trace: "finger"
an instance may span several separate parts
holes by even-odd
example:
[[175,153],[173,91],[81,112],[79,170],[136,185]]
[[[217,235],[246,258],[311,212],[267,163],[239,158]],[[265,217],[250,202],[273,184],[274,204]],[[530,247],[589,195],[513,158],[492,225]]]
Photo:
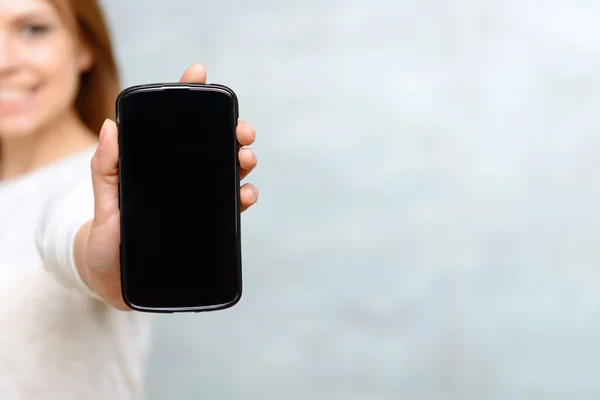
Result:
[[180,79],[180,82],[185,83],[198,83],[202,84],[206,83],[206,70],[203,64],[198,63],[194,64],[186,69]]
[[244,179],[257,165],[257,159],[255,154],[253,150],[249,148],[243,148],[239,151],[238,155],[240,166],[240,179]]
[[104,123],[101,130],[99,143],[91,162],[92,178],[95,205],[94,212],[94,220],[96,224],[102,224],[119,214],[118,183],[119,183],[118,146],[118,134],[116,124],[108,118]]
[[242,146],[248,146],[254,143],[256,134],[254,128],[250,124],[245,121],[239,121],[238,125],[236,129],[236,134],[238,143]]
[[258,189],[253,185],[248,183],[243,185],[240,189],[240,208],[242,212],[246,210],[257,202],[258,198]]

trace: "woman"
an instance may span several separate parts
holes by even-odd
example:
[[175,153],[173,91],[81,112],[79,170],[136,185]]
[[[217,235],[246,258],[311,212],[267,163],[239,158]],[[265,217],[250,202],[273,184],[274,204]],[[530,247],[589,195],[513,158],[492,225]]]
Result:
[[[2,399],[133,399],[142,396],[142,378],[148,346],[149,315],[128,311],[120,294],[118,249],[119,237],[117,128],[112,119],[114,103],[119,87],[108,35],[98,6],[94,0],[0,0],[0,391]],[[185,69],[181,81],[203,83],[207,74],[201,64]],[[241,148],[239,156],[243,177],[256,166],[256,159],[250,148]],[[250,207],[258,197],[257,189],[248,184],[241,186],[240,197],[243,209]],[[254,142],[254,129],[245,122],[237,127],[238,140],[243,147]]]

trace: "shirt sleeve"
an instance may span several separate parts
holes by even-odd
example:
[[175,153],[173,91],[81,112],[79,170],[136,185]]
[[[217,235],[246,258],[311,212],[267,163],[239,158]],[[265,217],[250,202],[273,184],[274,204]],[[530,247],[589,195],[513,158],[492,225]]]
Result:
[[75,237],[83,225],[93,219],[94,213],[94,199],[92,182],[90,178],[83,180],[77,184],[61,188],[50,200],[42,211],[36,233],[36,246],[46,269],[57,281],[65,287],[77,290],[97,300],[103,301],[101,297],[92,291],[84,282],[79,274],[75,265],[74,253]]

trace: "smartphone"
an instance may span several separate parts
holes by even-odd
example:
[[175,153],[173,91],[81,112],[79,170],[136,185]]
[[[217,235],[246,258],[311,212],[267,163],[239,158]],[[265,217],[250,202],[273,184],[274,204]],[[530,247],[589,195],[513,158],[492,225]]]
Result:
[[116,102],[117,123],[119,130],[119,193],[121,241],[120,256],[122,294],[126,304],[134,310],[148,312],[198,312],[219,310],[231,307],[239,301],[242,293],[242,276],[239,191],[240,181],[236,130],[238,119],[238,102],[236,94],[226,86],[211,84],[163,83],[129,87],[121,92]]

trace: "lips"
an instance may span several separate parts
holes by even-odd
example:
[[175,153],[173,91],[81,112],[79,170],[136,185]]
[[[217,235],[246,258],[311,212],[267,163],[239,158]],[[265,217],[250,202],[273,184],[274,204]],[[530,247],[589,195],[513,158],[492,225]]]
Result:
[[34,102],[38,91],[37,88],[31,88],[27,89],[21,88],[0,88],[0,114],[4,115],[21,112],[27,110]]

